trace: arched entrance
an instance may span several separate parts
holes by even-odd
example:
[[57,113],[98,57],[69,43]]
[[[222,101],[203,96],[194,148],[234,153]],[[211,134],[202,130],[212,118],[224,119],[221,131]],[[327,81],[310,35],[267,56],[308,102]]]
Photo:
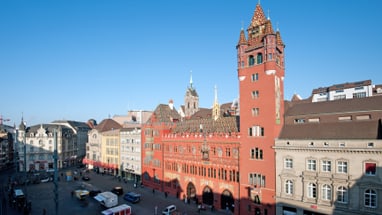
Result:
[[202,203],[208,205],[213,205],[214,199],[212,189],[210,187],[206,186],[203,191],[202,198]]
[[227,208],[228,206],[228,210],[232,211],[233,213],[234,211],[234,199],[231,192],[228,190],[224,190],[221,196],[221,208],[227,210]]
[[196,196],[196,189],[193,183],[189,182],[187,186],[187,195],[188,201],[192,199],[193,200],[195,200]]

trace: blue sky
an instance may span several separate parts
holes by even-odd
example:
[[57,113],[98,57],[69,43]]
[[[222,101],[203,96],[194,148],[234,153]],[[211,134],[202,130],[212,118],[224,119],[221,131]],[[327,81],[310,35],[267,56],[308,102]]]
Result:
[[[232,102],[238,95],[238,85],[236,65],[236,46],[241,28],[247,29],[258,0],[227,1],[215,0],[166,0],[160,1],[120,0],[36,0],[30,1],[0,0],[0,67],[2,95],[0,105],[0,115],[11,120],[7,124],[20,124],[22,114],[28,125],[50,122],[59,119],[86,121],[91,118],[100,121],[110,116],[126,114],[128,110],[154,110],[157,105],[173,98],[176,108],[183,104],[185,92],[192,72],[193,84],[199,94],[201,107],[211,107],[214,100],[214,85],[218,87],[218,99],[220,103]],[[292,0],[288,1],[262,0],[261,4],[265,13],[270,16],[274,29],[279,28],[286,47],[285,99],[289,100],[295,92],[306,98],[311,94],[312,89],[334,84],[372,79],[373,84],[382,84],[382,79],[380,66],[382,45],[381,39],[382,1],[376,0],[359,1],[355,0]]]

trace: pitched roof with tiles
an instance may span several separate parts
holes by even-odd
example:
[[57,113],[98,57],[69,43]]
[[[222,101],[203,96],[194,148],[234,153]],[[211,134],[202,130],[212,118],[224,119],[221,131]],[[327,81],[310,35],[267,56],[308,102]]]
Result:
[[94,128],[100,132],[103,132],[116,129],[121,129],[122,127],[122,125],[121,125],[115,121],[111,119],[105,119]]
[[180,122],[177,123],[175,128],[171,131],[174,133],[191,133],[200,132],[201,126],[202,125],[203,132],[204,131],[208,133],[235,133],[239,132],[239,118],[235,116],[231,116],[229,117],[221,117],[216,120],[216,121],[211,118],[212,117],[207,118],[197,119],[187,120]]
[[169,108],[171,107],[167,104],[159,104],[147,122],[154,122],[171,123],[182,120],[180,115],[175,108]]
[[[285,115],[286,120],[279,137],[281,139],[381,139],[382,133],[381,123],[382,113],[382,97],[377,96],[355,99],[330,101],[315,103],[304,103],[298,102],[291,105],[286,112]],[[300,118],[304,118],[305,122],[303,123],[295,123],[292,119],[297,119]],[[365,116],[370,115],[369,119],[364,119],[360,120],[353,116]],[[349,116],[349,120],[338,120],[342,116]],[[312,118],[319,119],[319,121],[311,122],[306,120]]]
[[380,121],[373,120],[371,121],[350,121],[344,122],[322,123],[315,123],[293,124],[286,124],[283,128],[279,137],[279,139],[381,139],[381,125]]

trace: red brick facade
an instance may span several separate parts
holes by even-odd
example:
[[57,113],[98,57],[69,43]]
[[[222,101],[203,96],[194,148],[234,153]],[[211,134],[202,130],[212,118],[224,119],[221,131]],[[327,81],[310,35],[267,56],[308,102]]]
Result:
[[[273,148],[275,139],[279,134],[283,124],[284,106],[284,46],[279,33],[273,31],[270,20],[266,19],[260,5],[258,4],[247,32],[248,40],[243,29],[240,33],[240,38],[237,46],[239,87],[240,93],[240,123],[237,116],[223,115],[216,120],[209,117],[183,120],[173,109],[171,105],[159,105],[154,112],[153,116],[143,128],[142,133],[142,180],[145,185],[178,197],[186,201],[194,201],[219,209],[231,210],[235,214],[275,214],[275,156]],[[228,110],[221,110],[222,114]]]
[[283,125],[284,103],[284,88],[283,84],[284,74],[284,47],[279,32],[274,32],[270,20],[265,18],[263,11],[259,3],[256,7],[252,21],[247,30],[248,39],[245,38],[244,30],[241,31],[239,42],[237,46],[239,87],[240,93],[240,128],[241,132],[240,163],[240,200],[240,211],[244,214],[275,214],[275,154],[273,149],[275,138],[277,138]]

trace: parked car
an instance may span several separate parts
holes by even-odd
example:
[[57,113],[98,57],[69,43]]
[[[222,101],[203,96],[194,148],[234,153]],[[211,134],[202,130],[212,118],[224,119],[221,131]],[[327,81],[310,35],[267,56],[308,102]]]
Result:
[[115,187],[110,191],[118,195],[123,195],[124,191],[123,193],[123,188],[119,186],[117,186]]
[[43,178],[41,180],[40,179],[41,183],[50,182],[48,181],[53,181],[53,178],[51,177],[47,177]]
[[126,200],[132,203],[136,203],[140,201],[141,195],[137,193],[133,192],[128,192],[122,197]]
[[169,205],[171,206],[167,206],[162,212],[162,215],[171,215],[177,210],[175,205]]
[[82,178],[83,181],[89,181],[90,179],[90,177],[86,175],[85,174]]

